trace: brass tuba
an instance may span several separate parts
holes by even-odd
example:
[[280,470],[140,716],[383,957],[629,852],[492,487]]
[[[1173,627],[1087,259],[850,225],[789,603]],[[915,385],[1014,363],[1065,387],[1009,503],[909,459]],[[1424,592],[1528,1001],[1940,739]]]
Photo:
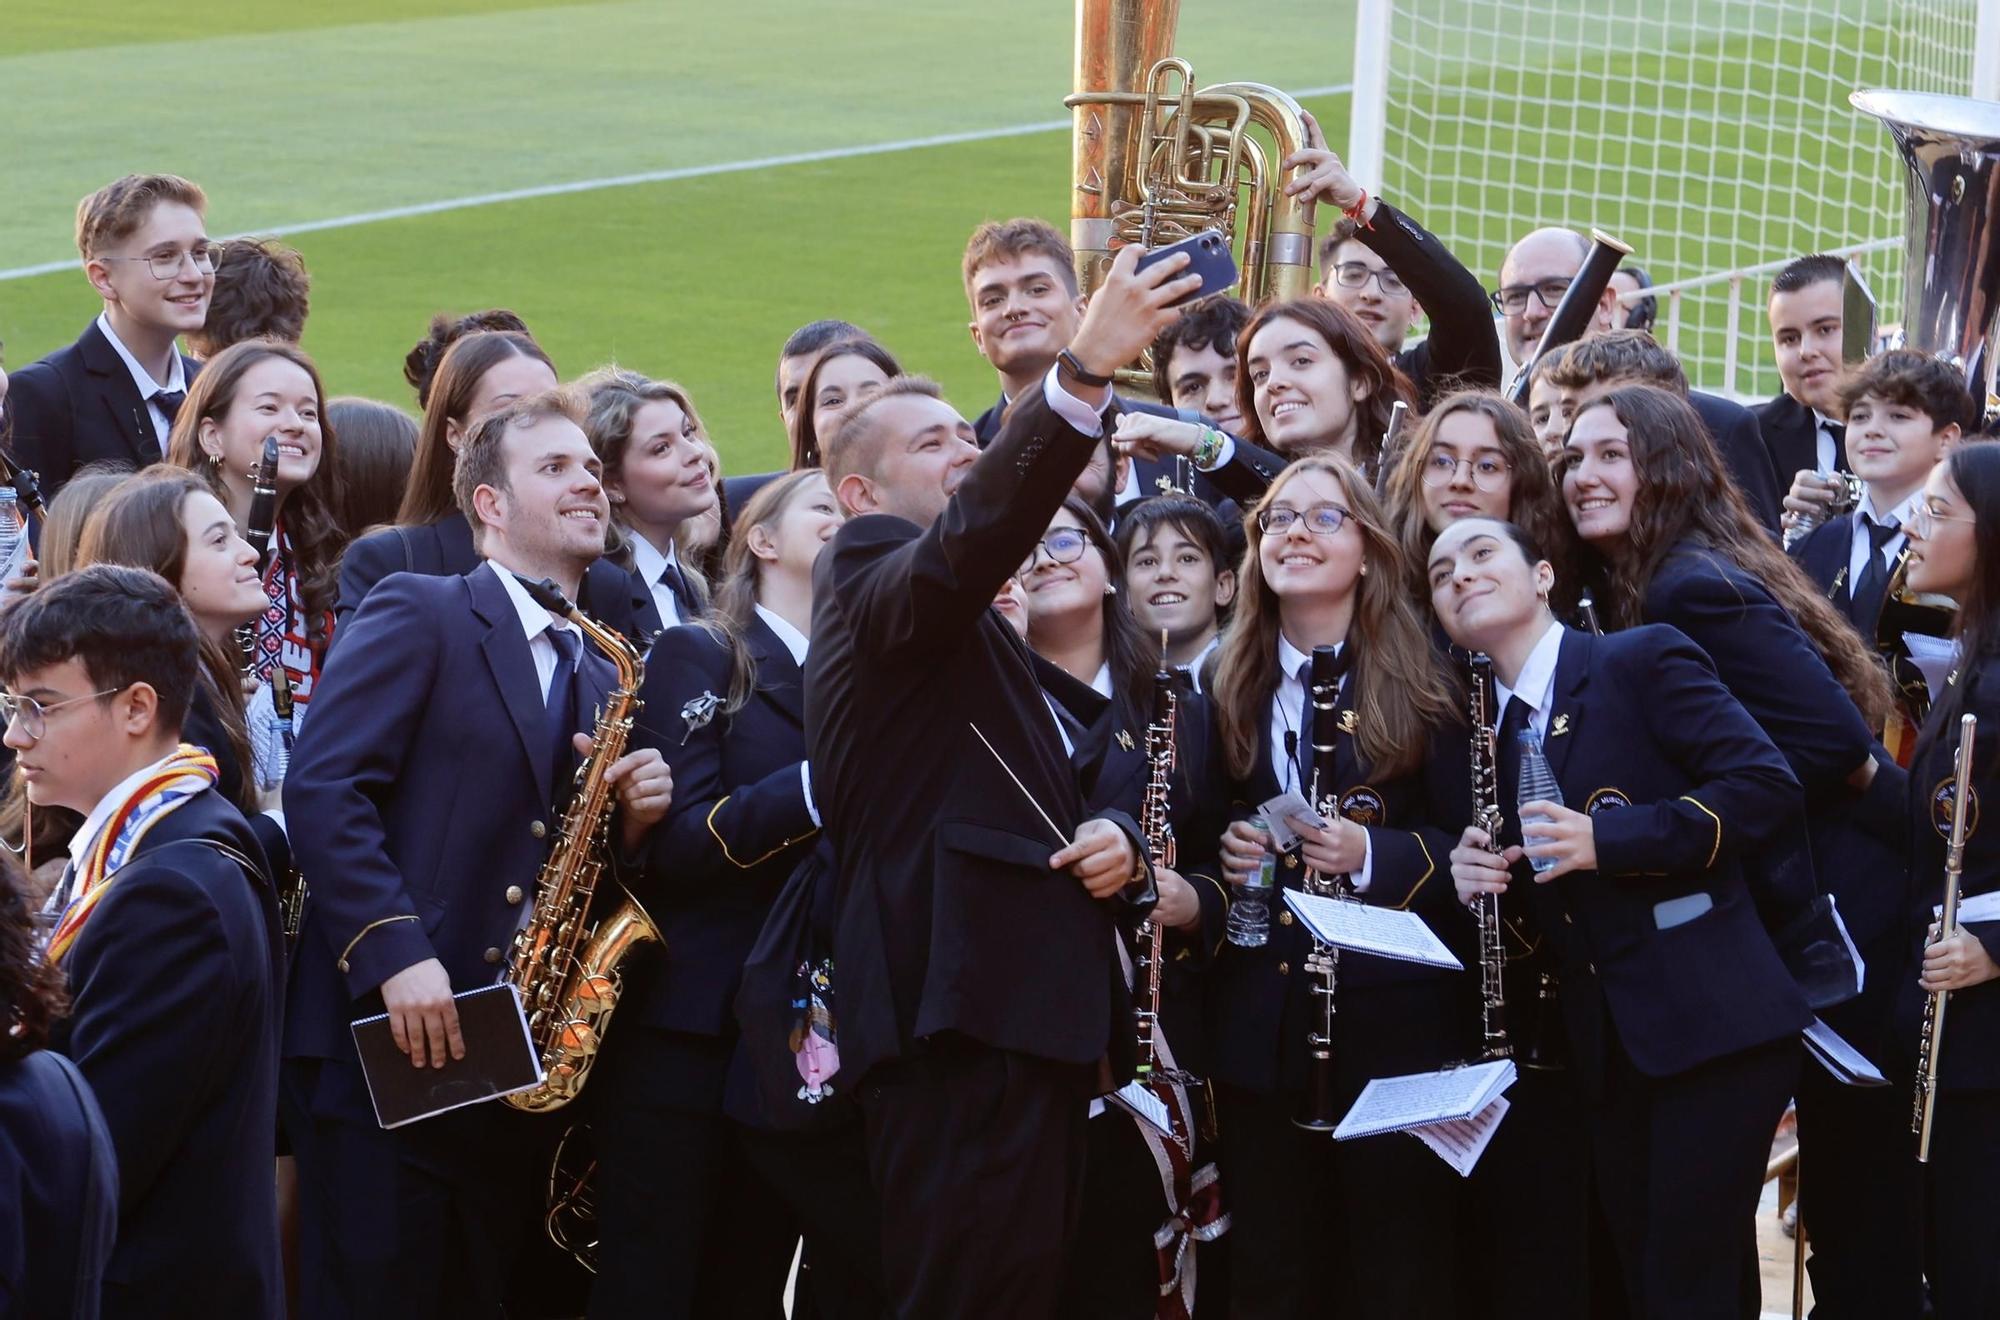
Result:
[[507,978],[519,989],[532,1040],[546,1075],[540,1086],[504,1097],[506,1104],[530,1112],[547,1112],[565,1106],[581,1092],[621,995],[624,961],[640,944],[664,943],[658,927],[637,901],[613,881],[617,902],[593,921],[598,884],[606,861],[612,797],[605,775],[625,750],[636,713],[643,665],[635,648],[618,633],[595,622],[567,601],[553,583],[521,581],[538,603],[572,621],[617,667],[618,681],[596,723],[592,749],[576,773],[576,785],[549,856],[539,876],[534,909],[516,936]]
[[1190,64],[1172,56],[1180,0],[1076,0],[1074,93],[1064,100],[1073,113],[1072,243],[1081,290],[1086,296],[1100,284],[1117,246],[1158,247],[1212,228],[1226,234],[1239,251],[1239,296],[1249,303],[1304,296],[1313,284],[1315,229],[1312,202],[1284,196],[1282,161],[1307,142],[1300,107],[1291,96],[1264,84],[1230,83],[1195,89]]

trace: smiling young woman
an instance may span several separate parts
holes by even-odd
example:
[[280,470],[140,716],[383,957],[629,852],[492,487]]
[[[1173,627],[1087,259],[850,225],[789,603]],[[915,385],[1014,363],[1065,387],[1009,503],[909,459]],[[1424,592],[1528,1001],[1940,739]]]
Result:
[[251,340],[231,346],[204,365],[177,416],[167,462],[200,474],[235,519],[239,529],[247,532],[255,478],[267,437],[278,440],[275,518],[262,577],[266,603],[255,624],[252,676],[267,683],[276,666],[285,669],[296,705],[307,707],[333,633],[340,561],[347,540],[334,515],[335,437],[325,417],[325,395],[315,366],[298,347],[269,340]]
[[1258,312],[1237,338],[1237,409],[1243,419],[1243,438],[1293,459],[1328,451],[1354,464],[1373,482],[1394,403],[1400,399],[1414,409],[1417,393],[1367,329],[1353,314],[1323,298],[1304,298],[1269,306]]

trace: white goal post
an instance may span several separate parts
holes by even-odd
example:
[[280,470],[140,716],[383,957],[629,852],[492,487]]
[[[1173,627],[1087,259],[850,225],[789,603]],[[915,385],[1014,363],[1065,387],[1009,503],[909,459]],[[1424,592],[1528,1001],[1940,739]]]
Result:
[[1490,288],[1512,239],[1544,223],[1602,229],[1626,241],[1659,290],[1658,334],[1681,354],[1694,384],[1741,397],[1769,396],[1777,390],[1763,308],[1771,272],[1792,257],[1821,250],[1856,254],[1890,321],[1900,308],[1905,197],[1902,166],[1881,123],[1849,107],[1849,91],[1876,87],[2000,98],[2000,0],[1359,0],[1348,159],[1357,177],[1407,209],[1444,240]]

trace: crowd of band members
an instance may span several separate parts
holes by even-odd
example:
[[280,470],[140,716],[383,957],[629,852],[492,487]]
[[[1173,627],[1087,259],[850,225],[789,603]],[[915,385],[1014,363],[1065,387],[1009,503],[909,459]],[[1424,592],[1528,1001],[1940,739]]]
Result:
[[[78,244],[104,311],[74,344],[0,379],[9,461],[38,471],[50,506],[0,624],[0,680],[40,705],[5,740],[21,766],[0,819],[36,874],[7,885],[0,974],[17,1027],[0,1079],[0,1122],[46,1128],[45,1159],[7,1143],[22,1226],[0,1244],[0,1314],[35,1314],[94,1269],[105,1315],[778,1315],[801,1240],[794,1315],[1148,1316],[1153,1314],[1478,1316],[1755,1315],[1753,1224],[1774,1129],[1795,1101],[1817,1316],[1991,1315],[2000,1295],[1983,1195],[2000,1169],[1992,923],[1931,945],[1959,713],[2000,729],[2000,450],[1983,444],[1956,369],[1912,352],[1841,362],[1841,262],[1808,256],[1776,278],[1768,307],[1784,393],[1754,411],[1699,392],[1611,290],[1585,340],[1537,363],[1525,411],[1501,397],[1502,355],[1526,362],[1589,245],[1570,229],[1537,229],[1510,249],[1492,294],[1435,237],[1315,148],[1292,164],[1335,222],[1313,297],[1254,308],[1221,296],[1178,310],[1189,277],[1122,258],[1086,303],[1063,237],[1039,220],[982,225],[963,255],[972,342],[998,374],[1000,398],[972,422],[856,325],[815,321],[783,345],[775,378],[790,470],[728,475],[686,389],[609,365],[571,383],[511,312],[439,317],[405,363],[423,418],[327,394],[303,351],[304,266],[275,245],[206,241],[201,190],[173,176],[128,176],[79,207]],[[1272,846],[1257,805],[1312,783],[1313,710],[1304,670],[1315,647],[1337,649],[1328,821],[1277,860],[1281,886],[1338,874],[1364,902],[1414,911],[1472,968],[1474,895],[1500,891],[1520,1074],[1497,1138],[1467,1179],[1400,1135],[1338,1143],[1294,1125],[1307,1085],[1311,939],[1280,904],[1261,947],[1227,938],[1231,899]],[[564,1116],[477,1105],[386,1132],[377,1123],[348,1023],[384,1011],[418,1066],[460,1051],[451,994],[497,980],[614,671],[574,627],[531,602],[516,579],[547,579],[648,655],[632,750],[616,764],[612,870],[651,911],[666,947],[637,962],[589,1092]],[[1478,977],[1349,953],[1341,958],[1332,1057],[1341,1109],[1371,1080],[1478,1056]],[[21,928],[54,885],[53,921],[127,779],[189,742],[213,754],[212,786],[134,853],[50,976]],[[1861,994],[1823,1014],[1893,1085],[1841,1086],[1798,1045],[1812,1014],[1779,949],[1817,895],[1832,895],[1867,969]],[[1161,1036],[1192,1097],[1179,1160],[1113,1092],[1133,1068],[1132,970],[1150,920],[1164,964]],[[1957,603],[1958,650],[1923,719],[1876,652],[1892,583]],[[538,1230],[554,1147],[579,1117],[595,1158],[595,1274],[581,1274]],[[1493,658],[1503,813],[1499,839],[1472,828],[1464,654]],[[1955,989],[1932,1162],[1915,1162],[1907,1096],[1925,990]],[[1162,675],[1177,697],[1172,866],[1148,855],[1146,732]],[[1518,731],[1539,736],[1562,794],[1532,871],[1513,808]],[[100,693],[118,627],[157,629],[161,604],[190,631],[133,651],[126,688]],[[777,1028],[803,954],[825,973],[830,1020]],[[280,441],[270,553],[245,541],[264,438]],[[1863,504],[1781,550],[1780,528],[1823,511],[1840,472],[1865,482]],[[1156,403],[1125,398],[1098,378],[1150,348]],[[1965,892],[2000,885],[1974,809]],[[288,874],[305,879],[304,923],[288,946],[275,909]],[[247,870],[162,848],[186,834],[256,860]],[[84,698],[100,742],[82,754],[56,699]],[[198,910],[222,936],[152,939]],[[1999,740],[1981,739],[1974,798],[1992,784]],[[91,688],[25,687],[69,663]],[[1564,1067],[1528,1066],[1543,1037]]]

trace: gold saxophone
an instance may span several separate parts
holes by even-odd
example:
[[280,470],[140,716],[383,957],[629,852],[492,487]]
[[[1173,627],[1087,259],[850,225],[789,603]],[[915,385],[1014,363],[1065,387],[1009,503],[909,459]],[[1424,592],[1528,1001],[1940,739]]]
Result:
[[528,1112],[549,1112],[567,1104],[581,1092],[622,992],[622,964],[637,945],[664,942],[655,922],[621,884],[611,881],[617,902],[599,920],[591,921],[593,905],[605,862],[612,796],[606,773],[624,753],[637,711],[644,664],[632,643],[575,608],[552,582],[522,582],[538,603],[573,622],[615,664],[619,679],[595,725],[592,749],[576,773],[576,785],[548,858],[539,874],[534,911],[516,936],[507,978],[519,991],[546,1079],[533,1089],[504,1097],[506,1104]]

